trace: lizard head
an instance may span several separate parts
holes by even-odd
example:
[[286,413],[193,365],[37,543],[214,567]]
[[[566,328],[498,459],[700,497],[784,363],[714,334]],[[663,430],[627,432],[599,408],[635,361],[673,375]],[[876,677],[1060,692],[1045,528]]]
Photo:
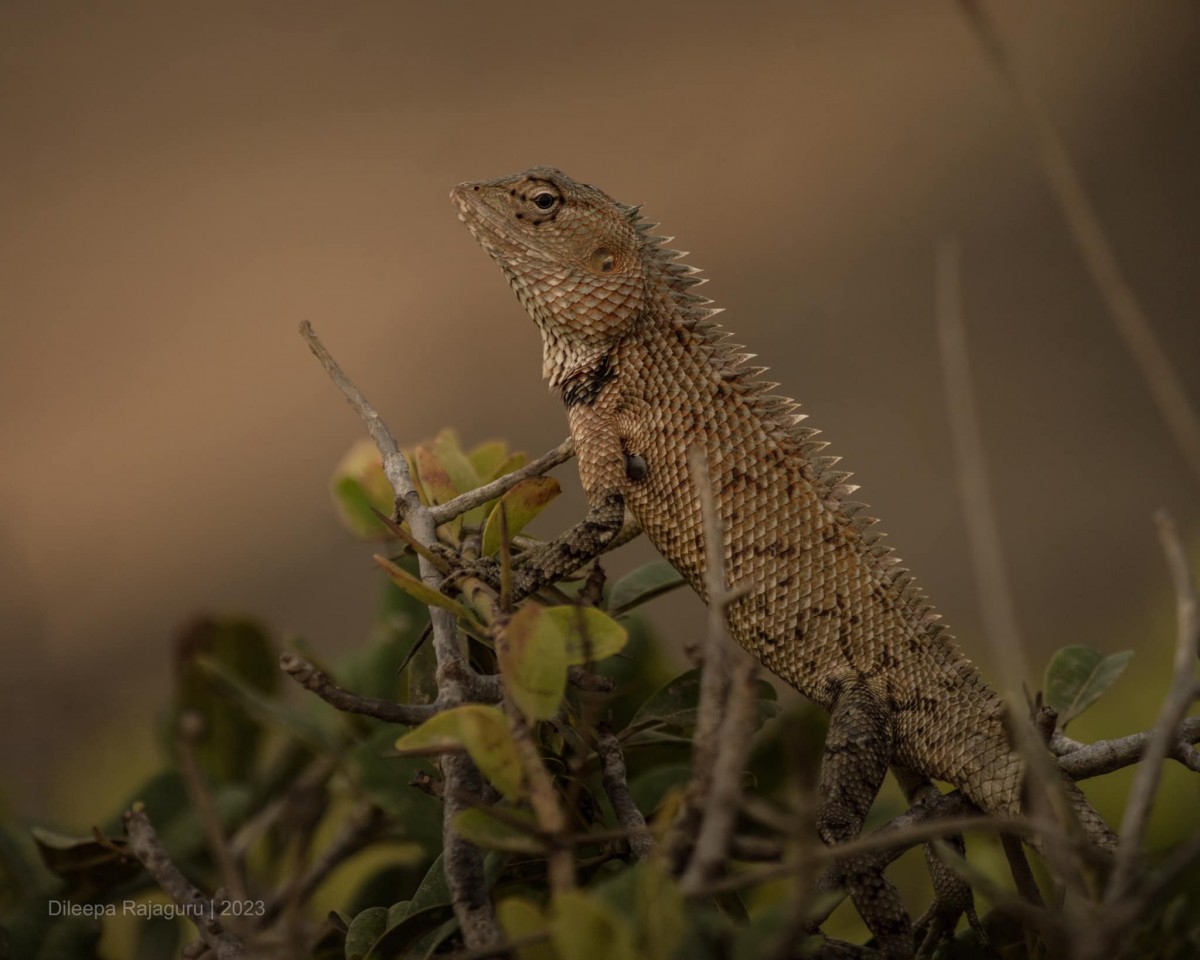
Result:
[[461,183],[450,193],[461,218],[484,249],[496,260],[517,296],[543,333],[545,373],[554,388],[572,378],[586,374],[604,359],[644,312],[647,296],[647,238],[635,208],[617,202],[593,186],[578,183],[551,167],[536,167],[519,174],[488,181]]

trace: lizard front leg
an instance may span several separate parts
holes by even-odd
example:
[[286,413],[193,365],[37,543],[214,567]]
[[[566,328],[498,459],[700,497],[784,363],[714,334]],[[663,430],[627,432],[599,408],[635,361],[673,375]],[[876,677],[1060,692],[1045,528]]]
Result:
[[624,531],[626,512],[623,495],[613,493],[590,506],[584,519],[556,538],[523,554],[519,563],[513,570],[513,588],[514,600],[519,600],[568,576],[616,545]]
[[[521,555],[512,572],[513,600],[518,601],[541,589],[567,577],[608,550],[638,533],[638,527],[628,524],[623,496],[614,493],[591,505],[584,519],[556,538],[530,550]],[[500,565],[494,558],[482,558],[453,572],[443,586],[451,586],[467,577],[477,578],[495,589],[500,588]]]
[[[820,774],[817,826],[821,840],[830,846],[855,840],[886,774],[895,748],[892,721],[885,704],[865,686],[856,683],[845,686],[833,706]],[[875,936],[885,958],[908,958],[915,952],[911,923],[897,891],[884,875],[878,857],[857,855],[838,861],[838,880],[848,891],[860,915]]]

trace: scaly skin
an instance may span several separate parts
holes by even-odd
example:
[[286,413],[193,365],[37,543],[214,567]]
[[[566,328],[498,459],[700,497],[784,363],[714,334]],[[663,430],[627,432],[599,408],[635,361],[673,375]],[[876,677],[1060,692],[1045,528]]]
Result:
[[[727,586],[750,585],[728,612],[730,634],[775,673],[832,713],[822,770],[818,829],[827,843],[855,837],[889,765],[909,779],[937,778],[952,783],[984,811],[1005,816],[1020,813],[1023,766],[1005,734],[1002,702],[959,651],[925,597],[850,495],[855,489],[811,429],[800,425],[793,402],[775,394],[711,318],[717,312],[692,289],[699,281],[632,208],[551,168],[538,167],[516,176],[458,186],[451,194],[473,236],[496,261],[544,336],[544,374],[567,407],[582,482],[593,511],[572,536],[532,557],[524,568],[526,589],[574,569],[585,556],[642,530],[706,601],[704,541],[699,500],[688,473],[688,450],[697,444],[705,452],[723,531]],[[842,865],[856,905],[890,955],[912,952],[907,920],[893,889],[862,865]],[[1068,789],[1082,824],[1099,846],[1112,848],[1113,834],[1072,784]]]

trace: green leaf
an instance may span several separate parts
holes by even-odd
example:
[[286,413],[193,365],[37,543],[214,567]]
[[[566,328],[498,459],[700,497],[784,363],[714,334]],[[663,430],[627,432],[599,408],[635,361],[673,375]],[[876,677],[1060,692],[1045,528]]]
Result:
[[409,785],[420,770],[428,770],[428,761],[418,757],[399,757],[394,754],[395,728],[381,725],[364,740],[354,746],[348,757],[356,784],[377,807],[396,817],[401,826],[401,835],[414,841],[430,852],[440,849],[442,838],[442,805],[440,801]]
[[1063,730],[1070,721],[1081,714],[1101,697],[1120,675],[1132,657],[1132,651],[1126,651],[1105,656],[1102,652],[1085,646],[1067,646],[1056,652],[1047,667],[1044,679],[1045,702],[1058,711],[1058,727]]
[[480,477],[467,454],[463,451],[456,432],[448,428],[439,432],[433,443],[433,451],[447,472],[451,483],[458,493],[464,493],[481,485]]
[[684,585],[686,581],[668,561],[659,559],[641,566],[622,577],[614,584],[608,598],[608,610],[613,617],[617,617],[658,596]]
[[353,534],[362,539],[377,539],[387,534],[387,530],[371,510],[375,509],[388,516],[394,510],[394,493],[383,470],[382,458],[373,441],[368,438],[362,438],[353,444],[335,468],[330,480],[330,491],[335,508],[344,526]]
[[[444,504],[462,492],[454,483],[450,471],[435,451],[435,445],[421,444],[414,449],[413,457],[420,483],[426,497],[431,504]],[[455,543],[459,541],[464,518],[460,516],[449,521],[440,528],[444,532],[448,532],[451,540]]]
[[243,618],[205,618],[196,619],[183,630],[176,643],[176,705],[178,713],[189,712],[198,714],[202,721],[202,732],[194,747],[197,759],[207,775],[215,781],[244,780],[250,776],[258,755],[263,733],[259,719],[242,704],[232,702],[227,690],[214,680],[213,673],[205,664],[216,664],[223,676],[228,676],[257,697],[271,699],[279,690],[281,679],[277,651],[269,635],[256,621]]
[[693,769],[691,763],[660,763],[645,770],[631,779],[629,785],[631,794],[637,807],[648,816],[657,809],[668,792],[675,788],[683,788],[689,782]]
[[638,894],[637,909],[640,946],[639,955],[647,960],[671,960],[683,937],[685,927],[683,898],[677,883],[658,859],[637,864]]
[[476,474],[480,479],[486,482],[493,478],[496,472],[509,458],[508,446],[506,441],[500,440],[484,441],[472,449],[467,455]]
[[547,939],[542,942],[531,943],[515,949],[516,960],[556,960],[555,954],[548,937],[549,929],[548,921],[533,901],[519,897],[508,897],[497,906],[497,917],[506,938],[512,941],[547,933]]
[[[637,711],[630,723],[629,728],[659,727],[677,731],[691,730],[695,723],[700,691],[700,669],[693,669],[677,676],[649,698]],[[766,680],[758,680],[757,684],[758,692],[758,726],[779,713],[779,709],[774,688]]]
[[463,746],[486,778],[509,799],[519,798],[523,794],[524,777],[517,748],[503,713],[495,707],[475,704],[469,704],[439,713],[397,740],[396,749],[402,753],[430,753]]
[[149,916],[139,923],[136,951],[132,960],[161,960],[161,958],[177,956],[183,929],[176,918],[169,916]]
[[112,846],[98,842],[94,837],[72,837],[34,826],[31,833],[42,861],[49,870],[68,881],[73,891],[96,893],[115,886],[139,873],[141,868],[137,861],[121,852],[128,846],[124,838],[113,838]]
[[527,822],[527,828],[523,830],[490,814],[485,809],[471,808],[456,814],[453,823],[455,832],[479,848],[536,856],[545,855],[545,846],[534,834],[537,828],[536,823],[530,815],[511,808],[502,808],[507,815]]
[[567,660],[565,636],[557,621],[549,615],[549,610],[536,604],[527,604],[519,609],[505,628],[497,646],[497,652],[505,689],[522,713],[534,720],[546,720],[556,715],[565,692],[567,679]]
[[515,471],[526,465],[528,461],[528,456],[524,453],[518,452],[510,455],[497,466],[495,467],[490,475],[482,475],[485,482],[490,482]]
[[[411,901],[395,905],[389,913],[388,928],[375,943],[368,960],[390,960],[404,955],[421,938],[453,919],[449,890],[446,882],[443,857],[440,853],[427,872]],[[484,882],[486,890],[491,890],[507,863],[508,855],[491,852],[484,856]]]
[[[447,429],[440,431],[434,442],[434,451],[440,461],[445,467],[452,483],[460,494],[474,489],[482,484],[481,474],[475,467],[473,461],[462,449],[458,436],[453,430]],[[461,516],[461,523],[471,527],[478,527],[485,515],[485,505],[473,508]]]
[[282,729],[299,742],[305,744],[322,753],[333,749],[333,738],[330,732],[318,719],[298,708],[266,696],[259,690],[244,681],[220,662],[206,657],[199,657],[196,663],[211,675],[219,679],[233,696],[233,705],[226,699],[226,709],[240,707],[261,721],[270,723]]
[[637,960],[638,954],[635,947],[632,929],[598,894],[581,891],[571,891],[557,895],[553,901],[551,932],[552,941],[559,960]]
[[426,605],[440,607],[453,613],[459,618],[479,630],[483,629],[467,609],[460,603],[424,583],[421,579],[393,563],[377,553],[373,558],[399,588]]
[[375,944],[387,929],[388,923],[388,909],[383,907],[371,907],[358,914],[351,923],[345,941],[345,960],[365,960]]
[[536,476],[520,481],[500,498],[488,517],[482,536],[481,553],[486,556],[498,554],[501,546],[501,520],[502,512],[506,519],[509,538],[513,537],[559,495],[561,488],[557,480],[552,477]]
[[563,636],[567,665],[579,665],[603,660],[621,651],[629,640],[628,631],[607,614],[595,608],[569,605],[544,608],[544,615]]

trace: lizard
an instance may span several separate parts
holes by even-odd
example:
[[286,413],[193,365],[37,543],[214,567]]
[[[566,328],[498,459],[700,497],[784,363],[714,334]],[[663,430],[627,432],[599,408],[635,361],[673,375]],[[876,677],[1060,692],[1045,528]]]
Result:
[[[986,814],[1020,815],[1025,765],[1005,730],[1005,703],[964,656],[929,600],[853,495],[857,488],[791,399],[782,396],[714,318],[722,311],[694,289],[703,279],[639,211],[550,167],[535,167],[510,177],[458,184],[450,198],[475,239],[494,260],[543,335],[543,375],[566,409],[588,507],[587,517],[565,535],[525,554],[512,575],[518,597],[562,578],[606,550],[642,532],[706,602],[706,558],[700,498],[688,468],[689,450],[699,448],[707,462],[712,494],[721,522],[726,588],[744,588],[727,609],[729,634],[771,671],[829,712],[830,722],[819,775],[817,827],[821,840],[833,846],[856,838],[889,767],[907,790],[935,779],[950,783]],[[912,928],[897,892],[879,870],[861,860],[842,862],[841,880],[887,957],[913,954]],[[1064,776],[1065,793],[1089,840],[1112,852],[1117,838],[1074,783]]]

